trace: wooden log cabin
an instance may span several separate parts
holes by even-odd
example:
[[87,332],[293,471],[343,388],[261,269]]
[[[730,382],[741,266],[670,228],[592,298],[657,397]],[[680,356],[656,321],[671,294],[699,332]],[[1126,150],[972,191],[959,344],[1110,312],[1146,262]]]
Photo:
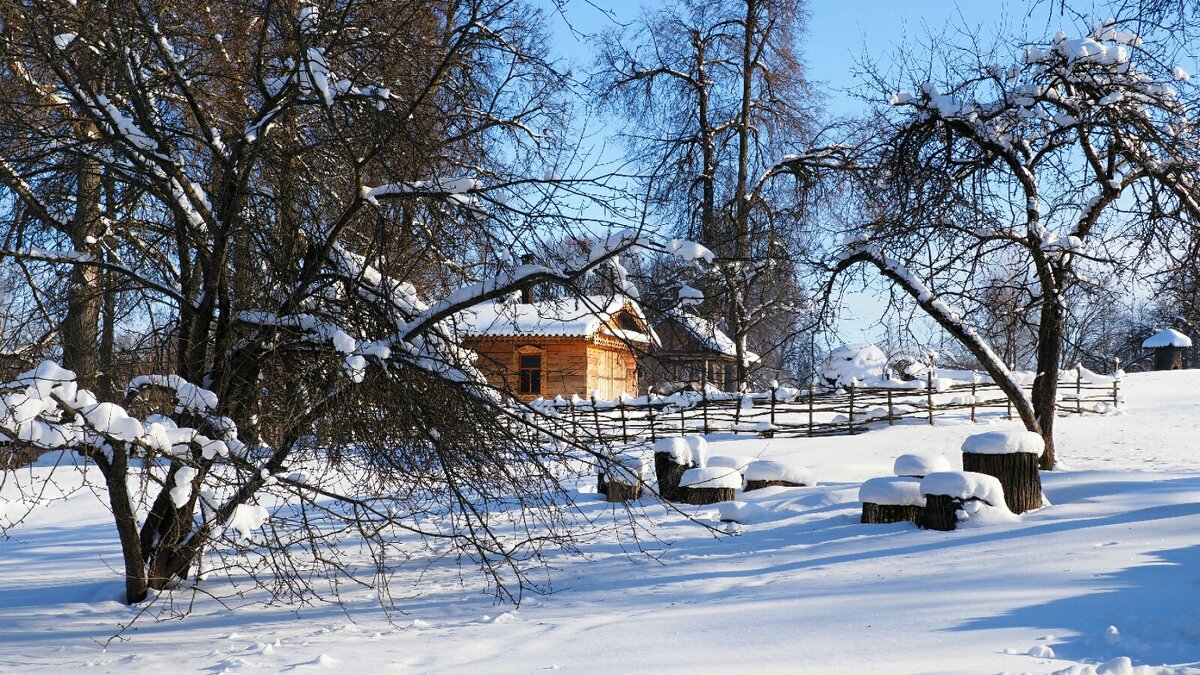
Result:
[[[681,308],[675,308],[657,316],[653,329],[661,341],[661,347],[653,351],[651,358],[643,360],[643,373],[648,384],[652,384],[656,391],[668,393],[685,389],[694,390],[707,386],[726,391],[734,391],[736,387],[736,347],[733,341],[717,327],[716,322],[701,317]],[[759,361],[759,356],[752,352],[745,352],[747,366]]]
[[464,345],[478,354],[476,364],[490,383],[525,401],[558,396],[587,398],[594,393],[602,399],[614,399],[623,393],[638,394],[638,354],[657,344],[657,337],[649,327],[639,306],[628,298],[593,296],[537,301],[485,303],[463,313],[458,324]]

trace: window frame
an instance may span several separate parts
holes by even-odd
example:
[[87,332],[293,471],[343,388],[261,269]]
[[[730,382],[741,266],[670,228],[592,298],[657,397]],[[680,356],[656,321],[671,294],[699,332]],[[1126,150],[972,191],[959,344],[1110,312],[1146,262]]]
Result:
[[[516,375],[517,393],[521,396],[540,396],[544,393],[546,364],[545,349],[533,346],[523,346],[516,350],[514,368]],[[537,357],[537,367],[526,367],[523,362],[526,357]]]

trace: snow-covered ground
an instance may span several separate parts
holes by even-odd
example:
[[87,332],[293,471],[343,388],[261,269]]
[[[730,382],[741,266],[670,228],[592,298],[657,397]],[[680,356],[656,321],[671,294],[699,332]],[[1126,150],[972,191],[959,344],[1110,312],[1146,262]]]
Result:
[[[632,540],[602,539],[587,546],[588,558],[559,560],[551,576],[556,594],[528,598],[520,608],[493,605],[486,590],[460,582],[455,569],[436,567],[422,580],[393,628],[379,612],[371,591],[347,591],[345,606],[226,608],[200,597],[186,620],[140,623],[121,640],[100,645],[137,611],[115,601],[122,588],[115,532],[86,492],[39,511],[0,544],[0,671],[20,672],[146,672],[319,669],[329,672],[528,672],[557,669],[585,672],[991,673],[1002,672],[1200,672],[1200,371],[1129,375],[1122,414],[1059,419],[1058,453],[1065,470],[1043,474],[1045,492],[1052,505],[1024,515],[1017,523],[967,528],[948,533],[918,530],[910,524],[860,525],[857,489],[863,479],[890,474],[894,458],[908,452],[941,452],[958,467],[960,443],[970,433],[1014,424],[887,427],[854,437],[811,439],[710,438],[710,454],[755,455],[812,468],[820,484],[807,488],[772,488],[747,494],[758,522],[736,527],[736,536],[719,537],[646,499],[645,508],[662,543],[654,559],[638,554]],[[580,494],[580,501],[593,517],[612,509],[593,495]],[[704,520],[714,520],[717,507],[690,507]]]

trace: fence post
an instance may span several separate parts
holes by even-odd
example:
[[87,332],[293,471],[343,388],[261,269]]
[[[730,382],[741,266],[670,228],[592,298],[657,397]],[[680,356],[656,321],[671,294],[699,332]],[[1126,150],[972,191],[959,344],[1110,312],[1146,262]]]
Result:
[[1114,408],[1119,407],[1119,380],[1114,379],[1113,384],[1113,404]]
[[593,420],[596,431],[597,437],[596,436],[598,442],[603,442],[603,434],[599,419],[597,404],[597,400],[594,391],[590,398]]
[[574,396],[568,404],[568,408],[570,412],[571,435],[574,443],[578,446],[579,440],[579,428],[575,407]]
[[706,436],[710,432],[708,410],[707,383],[704,383],[701,388],[702,398],[702,410],[703,432]]
[[620,415],[622,438],[622,443],[628,443],[627,423],[625,409],[625,401],[623,400],[624,394],[622,394],[622,398],[618,398],[618,408]]
[[651,398],[652,392],[652,387],[648,387],[646,397],[649,423],[650,439],[652,443],[656,440],[655,429],[655,414]]
[[847,387],[849,394],[848,423],[847,434],[853,435],[854,408],[855,406],[855,386],[852,381]]
[[685,411],[684,407],[682,404],[679,406],[680,428],[680,436],[686,436]]
[[933,399],[932,370],[927,372],[927,407],[928,405],[927,417],[929,425],[933,426]]
[[776,393],[779,387],[778,381],[772,380],[771,382],[770,417],[770,423],[774,428],[776,420]]
[[736,401],[735,406],[734,419],[733,434],[737,435],[739,430],[742,399],[742,391],[739,390]]
[[1076,391],[1076,401],[1077,415],[1082,415],[1081,385],[1082,377],[1082,365],[1080,362],[1077,366]]
[[808,396],[808,435],[809,437],[813,436],[813,416],[814,394],[815,382],[810,382],[810,386]]
[[972,423],[976,423],[976,395],[977,387],[974,376],[972,382],[971,397],[970,418]]
[[888,422],[889,426],[894,426],[893,394],[890,386],[886,391],[888,411]]

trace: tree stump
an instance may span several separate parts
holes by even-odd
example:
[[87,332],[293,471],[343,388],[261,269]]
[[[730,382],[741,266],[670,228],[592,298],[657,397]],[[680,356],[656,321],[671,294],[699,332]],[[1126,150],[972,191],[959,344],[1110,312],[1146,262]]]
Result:
[[679,464],[675,462],[671,453],[667,452],[654,452],[654,459],[656,476],[658,483],[658,493],[661,498],[668,501],[681,501],[682,497],[679,486],[680,480],[686,471],[691,468],[691,464]]
[[686,487],[684,488],[679,488],[682,502],[691,505],[705,505],[728,501],[732,501],[735,496],[735,488],[711,487]]
[[864,501],[862,509],[861,524],[887,524],[901,522],[907,522],[918,523],[924,508],[914,505],[901,505],[879,504]]
[[951,531],[956,528],[957,520],[957,512],[961,506],[963,500],[947,495],[927,494],[926,499],[926,506],[921,511],[917,524],[920,528],[943,531]]
[[777,486],[782,487],[804,487],[805,483],[799,483],[782,480],[747,480],[745,486],[744,491],[750,491],[764,488]]
[[618,482],[612,482],[607,484],[606,494],[606,501],[614,503],[618,502],[633,501],[639,499],[641,495],[641,485],[628,486]]
[[1002,454],[982,454],[963,452],[963,470],[990,475],[998,479],[1003,487],[1005,500],[1010,511],[1019,514],[1042,506],[1042,493],[1039,470],[1039,456],[1033,453],[1021,452]]
[[597,475],[597,493],[603,495],[607,496],[608,485],[606,481],[606,475],[604,471],[600,471]]
[[754,490],[772,486],[799,487],[816,484],[812,472],[805,468],[794,466],[780,462],[760,459],[752,462],[747,466],[744,473],[745,481],[744,491]]

